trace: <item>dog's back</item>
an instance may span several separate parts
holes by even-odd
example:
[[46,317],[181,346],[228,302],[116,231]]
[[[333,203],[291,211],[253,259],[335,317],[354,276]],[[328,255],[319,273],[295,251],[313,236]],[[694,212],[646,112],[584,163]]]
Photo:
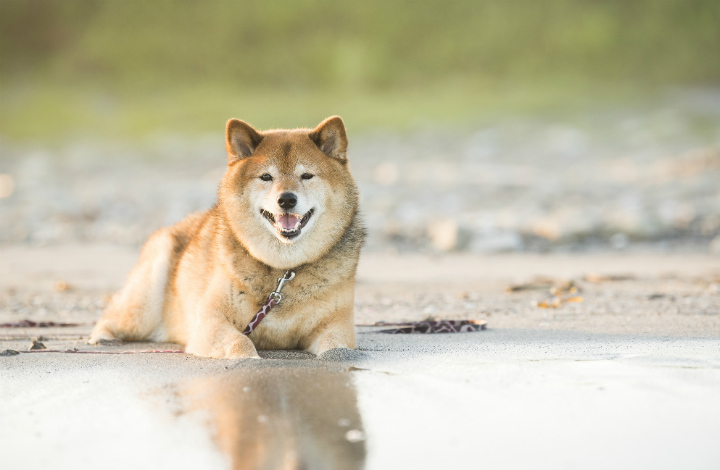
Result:
[[123,340],[135,340],[148,339],[156,341],[167,341],[167,336],[162,322],[165,309],[170,299],[171,284],[178,264],[188,245],[209,216],[208,212],[192,214],[173,226],[161,229],[152,234],[143,247],[137,264],[130,273],[123,289],[112,297],[103,317],[96,326],[91,339],[92,345],[102,340],[118,339]]

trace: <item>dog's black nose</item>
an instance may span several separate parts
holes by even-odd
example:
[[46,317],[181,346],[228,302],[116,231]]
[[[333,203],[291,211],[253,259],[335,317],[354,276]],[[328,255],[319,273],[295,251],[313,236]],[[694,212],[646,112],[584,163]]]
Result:
[[278,199],[278,205],[283,209],[291,209],[295,207],[297,203],[297,198],[295,194],[290,192],[282,193]]

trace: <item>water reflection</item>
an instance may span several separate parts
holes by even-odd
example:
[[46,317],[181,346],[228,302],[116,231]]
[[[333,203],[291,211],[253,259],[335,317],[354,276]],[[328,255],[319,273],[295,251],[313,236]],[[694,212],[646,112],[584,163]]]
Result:
[[305,363],[303,367],[272,367],[268,362],[258,368],[239,368],[220,375],[193,379],[179,388],[181,406],[187,411],[206,411],[209,425],[221,450],[232,459],[232,469],[360,469],[364,467],[365,453],[364,431],[357,404],[357,393],[349,372]]

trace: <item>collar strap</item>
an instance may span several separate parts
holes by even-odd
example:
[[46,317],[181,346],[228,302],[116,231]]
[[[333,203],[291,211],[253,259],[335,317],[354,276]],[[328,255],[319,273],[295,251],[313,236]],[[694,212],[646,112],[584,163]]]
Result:
[[243,332],[244,335],[250,335],[270,311],[275,306],[281,302],[282,298],[281,292],[285,284],[291,281],[295,276],[295,271],[286,271],[283,277],[277,279],[278,284],[275,290],[271,292],[268,298],[257,313],[254,316]]

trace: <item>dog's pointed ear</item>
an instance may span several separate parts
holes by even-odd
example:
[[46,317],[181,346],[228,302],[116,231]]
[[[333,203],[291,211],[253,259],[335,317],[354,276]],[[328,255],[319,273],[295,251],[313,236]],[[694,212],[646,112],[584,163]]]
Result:
[[235,119],[231,119],[227,122],[226,129],[226,147],[229,162],[242,159],[251,156],[264,137],[256,131],[252,126],[241,120]]
[[339,116],[333,116],[326,119],[315,128],[309,135],[310,139],[315,143],[322,152],[331,157],[336,158],[344,163],[348,160],[346,155],[348,142],[344,123]]

